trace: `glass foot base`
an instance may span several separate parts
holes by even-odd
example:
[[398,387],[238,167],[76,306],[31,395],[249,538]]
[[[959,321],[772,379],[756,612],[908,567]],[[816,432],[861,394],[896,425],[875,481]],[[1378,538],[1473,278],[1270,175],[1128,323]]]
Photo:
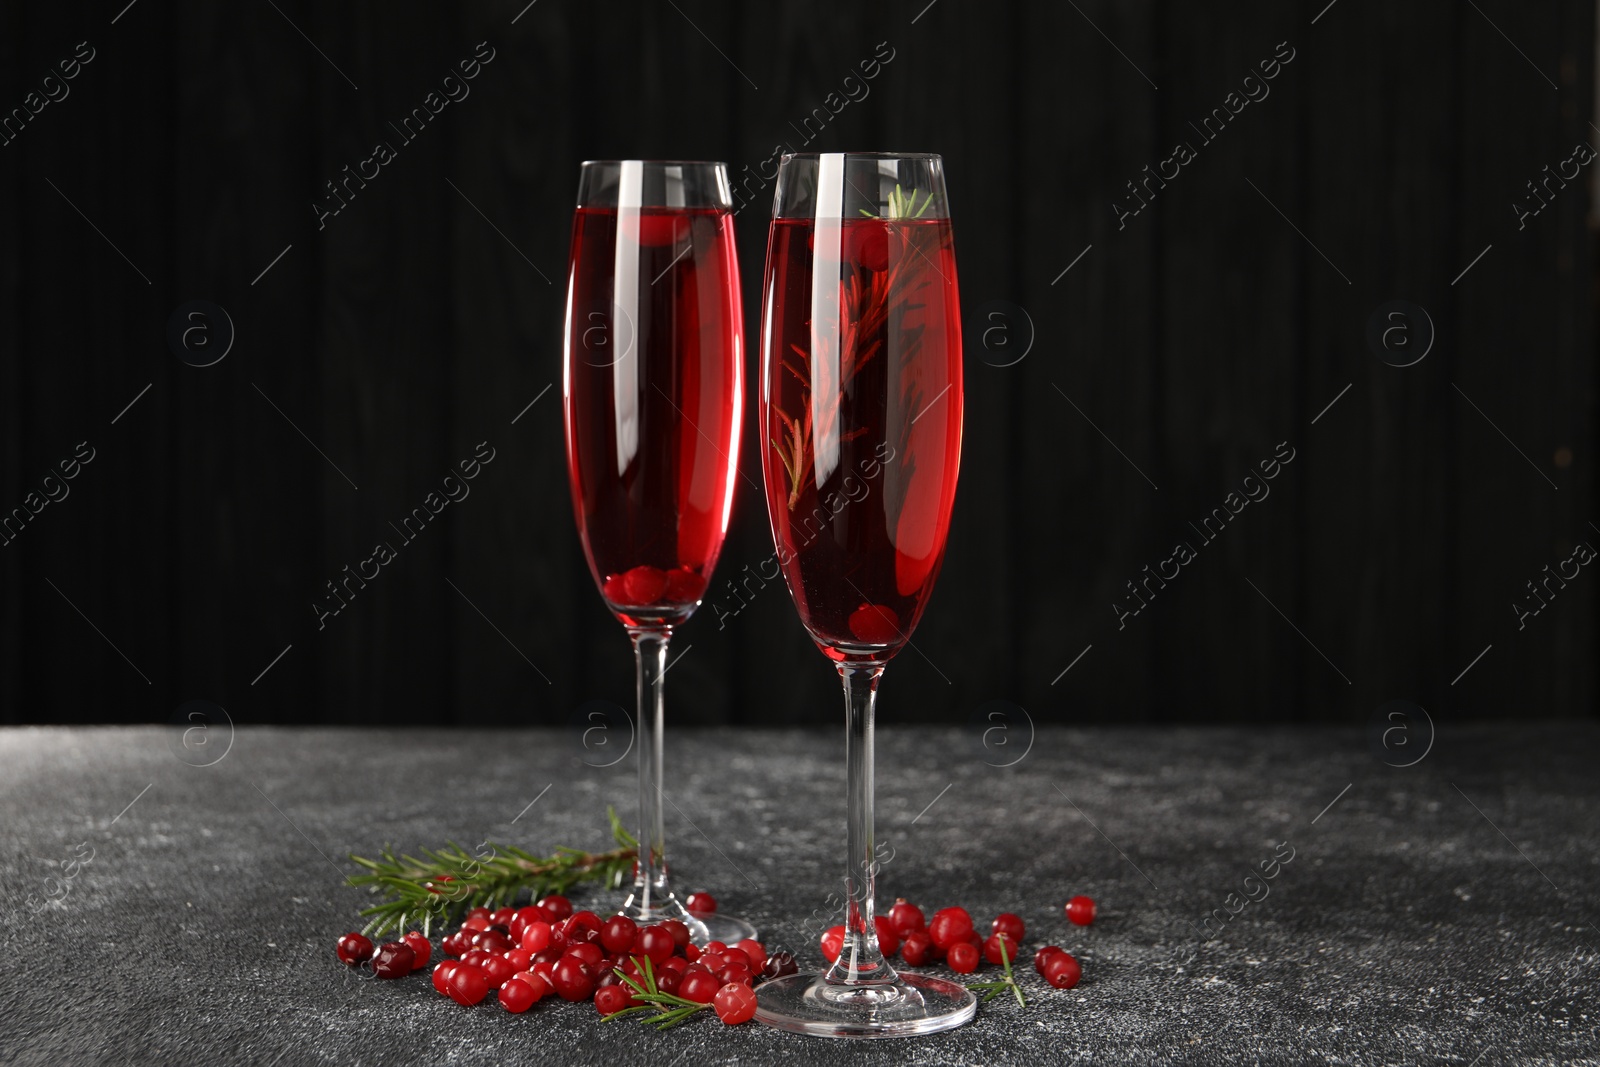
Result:
[[712,941],[719,941],[726,945],[732,946],[745,939],[756,939],[758,935],[757,927],[739,918],[719,913],[690,913],[677,898],[673,897],[666,907],[644,910],[634,906],[623,907],[622,913],[642,924],[657,922],[667,919],[676,919],[689,927],[691,941],[697,945],[704,945]]
[[691,939],[700,945],[710,941],[719,941],[728,946],[734,946],[740,941],[748,939],[758,939],[758,929],[744,919],[718,913],[691,913],[694,919],[704,927],[707,933],[706,942],[701,942],[694,936],[696,932],[695,927],[691,926]]
[[756,987],[757,1000],[756,1021],[776,1029],[824,1037],[864,1039],[902,1037],[934,1033],[959,1027],[975,1017],[976,997],[961,983],[914,973],[901,973],[893,984],[852,987],[824,982],[822,974],[796,975],[769,981]]

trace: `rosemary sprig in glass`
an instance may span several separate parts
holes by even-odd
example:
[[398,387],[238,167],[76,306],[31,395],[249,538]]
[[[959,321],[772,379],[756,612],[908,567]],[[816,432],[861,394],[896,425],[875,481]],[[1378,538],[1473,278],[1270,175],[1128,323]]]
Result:
[[[908,198],[898,183],[890,194],[887,203],[887,215],[882,217],[890,219],[921,217],[931,205],[932,195],[931,191],[926,194],[919,208],[917,204],[918,190],[914,188]],[[865,209],[860,209],[862,216],[870,218],[878,218],[879,216]]]
[[[914,292],[930,283],[926,278],[917,279],[912,257],[902,256],[882,271],[851,270],[848,279],[841,282],[841,320],[838,324],[838,382],[814,382],[813,371],[829,372],[834,365],[827,357],[815,368],[810,350],[791,341],[790,354],[780,356],[784,370],[795,377],[804,391],[799,413],[791,415],[775,403],[772,409],[780,423],[778,435],[768,441],[782,463],[789,486],[787,504],[791,512],[797,505],[811,466],[815,438],[835,435],[845,441],[865,432],[863,426],[841,435],[837,429],[840,395],[848,390],[857,373],[883,350],[883,335],[892,315],[898,323],[906,314],[923,306],[913,302]],[[886,220],[921,218],[931,205],[932,192],[925,193],[919,205],[916,188],[907,195],[898,184],[888,198]],[[902,334],[900,358],[908,359],[920,340],[920,327]],[[813,426],[812,388],[819,387],[827,398],[820,415],[826,426]],[[917,410],[919,396],[907,396],[907,409]],[[901,239],[909,242],[921,239],[907,232]],[[862,216],[881,218],[863,208]],[[917,250],[922,259],[929,262],[926,253]],[[827,339],[827,331],[812,336]]]
[[422,851],[422,856],[398,855],[386,847],[377,860],[354,855],[349,858],[371,873],[349,876],[348,883],[386,894],[385,900],[360,911],[369,921],[362,931],[372,937],[418,925],[428,937],[432,927],[477,906],[493,908],[511,904],[524,891],[535,897],[566,892],[578,884],[593,883],[613,889],[632,873],[638,842],[622,825],[614,810],[608,807],[609,824],[617,849],[598,853],[562,846],[552,855],[544,858],[514,847],[485,841],[472,853],[451,841],[442,849]]

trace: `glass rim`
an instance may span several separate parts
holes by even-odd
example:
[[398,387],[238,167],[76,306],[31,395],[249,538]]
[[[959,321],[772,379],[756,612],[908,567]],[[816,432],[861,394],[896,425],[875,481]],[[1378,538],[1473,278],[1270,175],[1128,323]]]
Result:
[[823,155],[842,155],[847,158],[866,159],[918,160],[942,160],[940,153],[924,152],[854,152],[832,153],[804,152],[789,152],[780,155],[780,162],[791,159],[808,160],[818,159]]
[[625,163],[639,163],[646,166],[676,166],[727,167],[727,162],[719,160],[661,159],[592,159],[582,161],[581,167],[602,166],[618,166]]

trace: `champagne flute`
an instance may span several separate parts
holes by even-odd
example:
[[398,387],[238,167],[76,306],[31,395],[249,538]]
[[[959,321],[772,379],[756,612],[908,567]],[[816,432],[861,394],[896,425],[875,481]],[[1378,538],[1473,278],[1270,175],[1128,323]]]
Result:
[[742,312],[728,178],[722,162],[588,161],[582,165],[569,265],[563,382],[567,460],[574,510],[587,561],[602,597],[632,638],[636,661],[640,844],[633,889],[620,911],[642,923],[672,918],[686,923],[696,943],[755,937],[755,927],[731,916],[690,914],[670,886],[664,840],[663,679],[671,630],[689,618],[704,595],[728,527],[742,412]]
[[838,959],[826,973],[779,978],[759,986],[756,1019],[777,1028],[823,1036],[869,1038],[924,1034],[957,1027],[974,1017],[976,999],[961,983],[895,970],[881,953],[874,923],[873,751],[875,695],[884,666],[907,643],[921,616],[942,561],[958,473],[963,404],[959,313],[954,254],[940,159],[936,154],[786,154],[780,164],[765,275],[760,427],[767,502],[780,565],[801,620],[843,680],[847,720],[847,842],[845,939]]

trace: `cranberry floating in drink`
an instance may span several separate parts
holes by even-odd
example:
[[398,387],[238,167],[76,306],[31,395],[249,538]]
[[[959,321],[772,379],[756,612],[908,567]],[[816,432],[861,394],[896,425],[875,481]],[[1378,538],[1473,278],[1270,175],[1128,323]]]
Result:
[[[940,158],[934,155],[821,154],[783,156],[777,185],[763,296],[763,376],[759,420],[767,503],[780,566],[801,620],[843,679],[847,718],[847,812],[846,923],[822,938],[833,965],[823,974],[779,978],[759,986],[756,1020],[781,1029],[832,1037],[888,1037],[930,1033],[959,1026],[974,1017],[976,998],[962,984],[926,975],[897,972],[885,959],[874,914],[873,789],[873,703],[883,667],[907,643],[925,610],[942,561],[957,480],[962,426],[962,354],[954,251]],[[977,967],[979,949],[966,943],[950,962],[959,970]],[[910,935],[902,952],[922,959],[927,949]],[[902,909],[893,929],[909,923],[913,909]]]
[[681,921],[697,943],[753,938],[755,928],[733,917],[691,915],[671,889],[664,846],[662,766],[663,678],[671,629],[689,618],[704,595],[725,537],[730,515],[742,410],[742,313],[728,180],[722,163],[615,161],[583,164],[568,278],[564,374],[566,447],[573,504],[584,552],[602,598],[633,638],[637,664],[638,715],[634,727],[640,778],[640,856],[633,890],[621,910],[636,922]]

